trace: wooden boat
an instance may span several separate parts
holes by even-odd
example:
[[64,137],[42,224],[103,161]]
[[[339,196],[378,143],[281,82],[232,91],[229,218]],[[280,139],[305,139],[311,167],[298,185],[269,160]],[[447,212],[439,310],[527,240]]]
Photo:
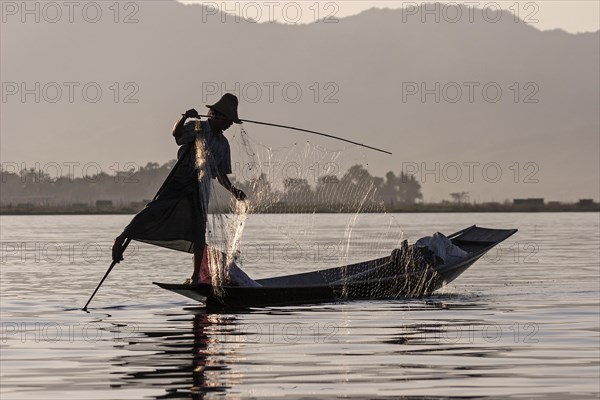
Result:
[[210,284],[178,284],[154,283],[163,288],[204,303],[207,307],[230,308],[260,306],[306,304],[365,299],[392,299],[400,297],[417,297],[427,295],[451,282],[491,249],[515,233],[518,229],[491,229],[478,227],[474,225],[448,236],[454,244],[469,253],[468,257],[455,262],[437,266],[421,267],[412,265],[408,262],[398,262],[397,253],[389,256],[345,266],[316,271],[256,280],[263,287],[247,287],[221,286],[218,291]]

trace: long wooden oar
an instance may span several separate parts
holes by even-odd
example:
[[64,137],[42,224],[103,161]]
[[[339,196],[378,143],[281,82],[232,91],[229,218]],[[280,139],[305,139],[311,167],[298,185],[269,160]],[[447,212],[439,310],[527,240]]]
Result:
[[[82,310],[87,312],[87,307],[109,274],[113,268],[117,263],[116,261],[113,261],[102,279],[98,285],[85,305]],[[122,247],[121,254],[123,253],[131,241],[131,239],[127,238],[123,244]]]

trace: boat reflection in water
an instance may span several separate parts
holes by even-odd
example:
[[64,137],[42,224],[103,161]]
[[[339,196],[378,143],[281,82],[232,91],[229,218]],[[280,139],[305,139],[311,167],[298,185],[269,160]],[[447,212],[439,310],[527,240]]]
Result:
[[236,398],[276,396],[284,394],[288,398],[370,398],[374,394],[386,399],[396,398],[406,393],[417,396],[425,390],[447,399],[449,391],[460,398],[466,382],[477,382],[473,389],[477,398],[489,398],[488,390],[498,379],[510,388],[510,381],[525,385],[532,375],[524,376],[516,361],[538,346],[536,324],[522,323],[517,333],[513,322],[506,323],[485,319],[496,307],[486,296],[447,293],[423,299],[407,299],[383,302],[364,301],[285,308],[254,308],[244,313],[226,314],[213,313],[204,308],[186,308],[182,311],[171,309],[170,314],[159,311],[145,324],[146,328],[124,346],[127,355],[113,358],[112,370],[119,374],[112,386],[123,394],[130,392],[137,398],[174,399],[188,398],[199,399],[219,397]]
[[221,336],[229,334],[236,319],[231,315],[222,315],[209,313],[203,308],[184,309],[193,314],[168,315],[163,327],[157,322],[156,329],[139,332],[137,337],[129,338],[125,348],[129,354],[115,359],[114,366],[122,368],[134,368],[136,372],[126,372],[121,382],[111,385],[113,388],[130,389],[139,388],[141,393],[151,389],[160,389],[163,393],[156,396],[156,391],[151,391],[157,399],[170,398],[185,398],[202,399],[207,393],[224,392],[237,382],[234,375],[222,373],[230,370],[224,360],[235,360],[236,344],[229,341],[223,341]]

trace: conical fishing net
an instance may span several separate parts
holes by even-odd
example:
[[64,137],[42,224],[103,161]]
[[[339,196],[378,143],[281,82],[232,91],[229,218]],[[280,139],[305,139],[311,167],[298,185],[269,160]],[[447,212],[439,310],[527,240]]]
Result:
[[[416,262],[412,249],[395,258],[390,257],[392,250],[401,246],[403,233],[397,218],[386,212],[381,192],[383,179],[371,175],[368,170],[369,157],[380,157],[377,153],[353,145],[345,146],[332,141],[309,138],[305,135],[292,133],[288,145],[274,147],[260,141],[262,127],[231,127],[225,134],[230,141],[233,174],[230,176],[235,186],[244,190],[248,197],[246,201],[237,201],[213,179],[206,179],[205,174],[209,176],[202,141],[197,139],[197,164],[203,199],[208,202],[207,243],[210,248],[208,262],[215,294],[219,295],[230,282],[232,265],[236,265],[252,276],[256,270],[265,270],[265,265],[274,272],[270,276],[322,270],[323,280],[332,286],[340,298],[346,297],[349,293],[363,297],[397,297],[401,291],[404,295],[419,295],[436,281],[423,263]],[[262,229],[254,229],[251,236],[243,234],[245,225],[256,222]],[[367,266],[369,270],[346,267],[373,259]],[[269,252],[255,258],[257,243]],[[410,278],[399,281],[399,273]],[[381,285],[372,285],[373,280],[381,280]],[[355,283],[369,281],[364,286]]]

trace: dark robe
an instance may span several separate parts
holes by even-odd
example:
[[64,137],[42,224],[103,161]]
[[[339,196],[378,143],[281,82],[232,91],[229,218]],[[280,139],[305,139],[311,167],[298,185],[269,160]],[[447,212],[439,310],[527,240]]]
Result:
[[206,218],[202,203],[199,198],[198,182],[193,161],[195,156],[194,143],[186,145],[173,169],[155,197],[144,209],[137,214],[125,229],[123,235],[130,239],[176,250],[193,253],[195,241],[205,245]]

